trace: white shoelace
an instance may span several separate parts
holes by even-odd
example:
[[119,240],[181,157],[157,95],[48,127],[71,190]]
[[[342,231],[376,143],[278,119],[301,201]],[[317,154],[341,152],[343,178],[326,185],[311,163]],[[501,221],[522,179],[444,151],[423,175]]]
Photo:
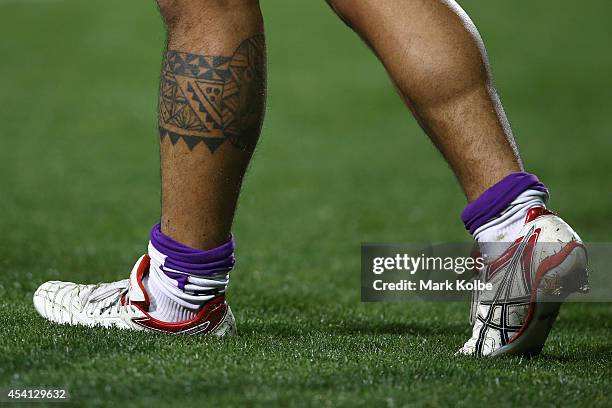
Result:
[[[129,281],[122,281],[109,284],[99,284],[94,287],[83,302],[85,307],[89,306],[91,314],[103,315],[105,312],[109,315],[115,314],[119,314],[122,306],[121,301],[122,297],[127,294],[129,287]],[[130,306],[129,299],[127,299]]]

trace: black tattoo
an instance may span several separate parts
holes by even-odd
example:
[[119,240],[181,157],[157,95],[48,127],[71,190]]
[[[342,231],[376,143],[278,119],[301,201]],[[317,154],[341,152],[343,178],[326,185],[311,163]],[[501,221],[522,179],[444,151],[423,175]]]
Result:
[[191,151],[201,141],[212,153],[227,140],[238,149],[249,152],[254,150],[261,129],[265,100],[265,45],[263,35],[258,35],[243,41],[232,56],[212,56],[191,54],[173,50],[168,50],[165,57],[162,73],[160,92],[160,104],[159,131],[161,139],[169,137],[173,145],[182,139]]

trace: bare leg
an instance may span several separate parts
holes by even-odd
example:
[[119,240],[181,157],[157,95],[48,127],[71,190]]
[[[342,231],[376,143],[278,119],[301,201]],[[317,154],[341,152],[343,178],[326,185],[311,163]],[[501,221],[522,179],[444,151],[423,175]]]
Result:
[[209,249],[220,245],[228,240],[242,180],[260,133],[265,101],[265,49],[262,17],[257,0],[158,0],[167,31],[167,50],[163,63],[160,91],[160,119],[162,194],[162,212],[161,231],[173,239],[190,247],[201,249]]
[[331,5],[343,20],[366,41],[382,61],[401,95],[423,128],[451,166],[470,201],[474,200],[485,190],[511,173],[522,171],[522,165],[509,124],[492,83],[484,45],[474,25],[462,9],[453,0],[330,0]]

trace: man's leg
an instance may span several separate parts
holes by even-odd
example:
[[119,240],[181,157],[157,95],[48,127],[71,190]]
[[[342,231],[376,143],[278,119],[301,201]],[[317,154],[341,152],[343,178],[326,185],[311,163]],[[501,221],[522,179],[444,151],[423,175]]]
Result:
[[205,333],[223,335],[233,332],[235,320],[224,298],[230,272],[234,265],[234,244],[230,231],[242,180],[260,133],[265,102],[265,48],[262,17],[257,0],[157,0],[167,31],[167,44],[160,81],[159,125],[162,183],[162,223],[152,228],[147,254],[136,263],[129,280],[97,285],[79,285],[62,282],[46,282],[34,294],[34,306],[43,317],[61,323],[110,326],[192,334]]
[[[489,355],[510,354],[535,354],[541,350],[558,311],[559,304],[569,292],[577,290],[585,285],[586,253],[577,234],[559,218],[545,209],[548,191],[534,175],[524,173],[509,124],[493,85],[483,43],[474,25],[462,9],[453,0],[328,0],[334,9],[370,46],[383,62],[395,85],[423,128],[450,164],[470,203],[461,215],[466,227],[479,242],[481,251],[488,263],[485,275],[499,292],[481,292],[472,314],[474,325],[472,336],[460,351],[465,354]],[[517,240],[525,244],[510,246]]]
[[159,127],[161,142],[162,196],[161,232],[186,245],[200,249],[210,249],[228,240],[242,179],[258,139],[263,117],[265,90],[265,51],[262,18],[257,0],[159,0],[160,9],[167,29],[168,41],[161,77]]
[[473,23],[454,1],[437,0],[329,0],[332,7],[370,46],[382,61],[401,95],[421,125],[451,166],[468,198],[471,202],[489,187],[512,172],[522,171],[522,166],[509,124],[492,83],[484,45]]

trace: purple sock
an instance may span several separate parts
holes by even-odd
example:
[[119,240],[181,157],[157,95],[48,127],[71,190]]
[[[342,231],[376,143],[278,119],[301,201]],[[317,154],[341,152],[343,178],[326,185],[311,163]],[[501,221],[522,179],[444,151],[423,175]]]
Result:
[[166,276],[177,281],[179,288],[183,290],[188,281],[189,275],[200,277],[205,277],[216,273],[225,272],[229,272],[233,267],[235,263],[234,250],[234,240],[232,238],[226,243],[216,248],[205,251],[189,247],[175,241],[161,232],[159,223],[152,228],[150,240],[154,248],[165,257],[162,267],[162,270]]
[[534,175],[526,172],[518,172],[509,175],[494,185],[484,192],[474,201],[467,206],[463,211],[461,217],[467,230],[473,234],[477,229],[491,220],[497,217],[520,195],[527,190],[536,190],[548,193],[546,186]]

